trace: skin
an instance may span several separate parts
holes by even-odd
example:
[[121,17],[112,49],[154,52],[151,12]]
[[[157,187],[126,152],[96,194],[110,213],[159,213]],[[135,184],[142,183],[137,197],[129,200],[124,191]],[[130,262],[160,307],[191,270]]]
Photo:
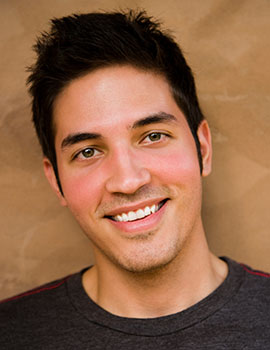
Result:
[[[57,98],[54,105],[55,145],[60,180],[64,195],[60,193],[50,161],[44,158],[45,174],[63,206],[67,206],[93,244],[96,264],[82,276],[84,288],[90,297],[103,308],[119,316],[136,317],[157,317],[180,311],[194,304],[205,297],[221,284],[227,273],[226,264],[210,253],[206,241],[201,216],[201,206],[202,184],[195,142],[185,118],[172,96],[169,85],[163,77],[153,73],[139,70],[129,66],[115,66],[97,70],[71,82]],[[158,212],[142,220],[124,223],[117,223],[108,217],[158,203],[166,199],[166,203]],[[207,176],[211,171],[212,146],[210,132],[207,122],[203,121],[197,131],[200,142],[203,161],[203,176]]]

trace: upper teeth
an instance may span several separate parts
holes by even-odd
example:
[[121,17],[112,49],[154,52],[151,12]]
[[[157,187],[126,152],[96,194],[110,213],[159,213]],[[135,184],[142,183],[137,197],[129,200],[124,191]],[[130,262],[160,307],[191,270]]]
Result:
[[115,221],[126,222],[128,221],[132,221],[143,218],[151,214],[151,213],[155,213],[158,209],[158,205],[153,204],[151,207],[147,206],[143,209],[139,209],[136,211],[130,211],[127,213],[123,213],[119,215],[117,215],[113,217]]

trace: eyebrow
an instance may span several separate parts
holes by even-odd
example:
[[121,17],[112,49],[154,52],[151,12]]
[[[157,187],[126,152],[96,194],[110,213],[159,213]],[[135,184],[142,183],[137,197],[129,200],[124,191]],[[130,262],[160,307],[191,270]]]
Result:
[[[149,116],[142,118],[136,121],[131,127],[131,129],[134,129],[148,125],[158,123],[167,122],[172,123],[170,122],[175,122],[178,120],[173,115],[163,112],[158,112],[160,113],[153,114]],[[73,145],[82,141],[91,140],[98,140],[102,139],[102,135],[98,133],[90,133],[87,132],[83,133],[77,133],[71,134],[64,138],[61,144],[61,149],[65,149],[69,146]]]
[[102,138],[101,134],[95,133],[75,133],[69,135],[65,138],[63,140],[61,144],[61,148],[63,149],[74,144],[78,143],[82,141],[89,140],[95,140],[100,139]]
[[164,122],[175,122],[178,120],[173,115],[163,112],[159,112],[159,113],[151,115],[147,117],[140,119],[133,124],[131,128],[133,129],[151,124],[159,123]]

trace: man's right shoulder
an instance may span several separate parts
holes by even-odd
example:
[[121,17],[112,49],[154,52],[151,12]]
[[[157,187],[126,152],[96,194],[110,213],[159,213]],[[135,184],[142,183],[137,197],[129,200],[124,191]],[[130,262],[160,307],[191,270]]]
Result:
[[66,281],[70,276],[68,276],[61,279],[53,281],[37,287],[35,288],[14,296],[6,298],[6,299],[0,301],[0,311],[2,316],[2,311],[7,310],[11,308],[23,307],[24,304],[27,304],[33,302],[35,303],[42,299],[51,295],[55,292],[62,291],[62,287],[63,287]]
[[15,338],[20,337],[24,338],[28,332],[32,332],[36,328],[38,324],[42,327],[55,323],[63,310],[69,305],[69,301],[67,295],[66,281],[71,277],[67,275],[67,277],[51,282],[10,298],[0,301],[0,344],[11,344]]

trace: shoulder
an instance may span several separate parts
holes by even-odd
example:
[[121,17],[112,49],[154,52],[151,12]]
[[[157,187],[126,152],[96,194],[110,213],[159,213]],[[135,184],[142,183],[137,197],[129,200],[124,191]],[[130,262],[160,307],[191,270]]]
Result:
[[264,287],[268,288],[270,283],[270,273],[265,271],[255,269],[244,263],[234,261],[233,259],[226,257],[221,257],[219,258],[226,262],[229,268],[229,276],[233,275],[234,279],[239,279],[239,278],[250,285],[250,286],[259,287]]
[[57,280],[34,289],[7,299],[0,302],[0,349],[2,344],[12,344],[14,340],[15,344],[17,344],[19,340],[17,340],[28,336],[29,339],[33,338],[33,331],[39,324],[39,327],[44,329],[50,325],[55,324],[59,314],[61,314],[64,309],[68,309],[69,305],[66,288],[66,281],[71,277],[70,276]]
[[242,289],[243,293],[247,294],[246,296],[249,300],[253,300],[254,302],[258,303],[268,302],[268,310],[270,307],[270,273],[259,270],[254,269],[247,265],[242,263],[240,263],[241,268],[244,270],[245,274],[244,284],[243,282]]
[[259,279],[261,279],[261,276],[264,281],[269,281],[270,277],[270,273],[259,270],[256,270],[252,268],[245,264],[241,263],[238,264],[250,275],[254,276]]
[[243,263],[239,263],[226,257],[221,257],[228,265],[229,269],[229,273],[223,284],[225,287],[225,294],[230,297],[226,306],[236,313],[242,314],[243,312],[252,314],[258,312],[266,315],[270,318],[270,273],[258,270],[257,270]]
[[238,263],[245,272],[246,276],[246,282],[255,288],[264,288],[264,287],[268,289],[270,286],[270,273],[259,270],[254,269],[251,267],[243,263]]
[[[270,321],[270,274],[266,272],[254,269],[247,265],[242,263],[237,263],[229,259],[229,268],[231,269],[235,276],[235,283],[237,283],[236,279],[241,280],[237,292],[236,292],[227,307],[233,307],[234,314],[239,315],[244,319],[244,314],[250,320],[257,316],[258,321],[263,322],[267,320]],[[237,275],[233,272],[238,270]],[[258,315],[260,316],[258,319]],[[248,323],[248,319],[246,320]]]
[[35,304],[43,301],[45,297],[47,299],[56,294],[63,293],[65,288],[65,282],[71,277],[69,276],[63,278],[43,285],[36,288],[14,296],[0,301],[0,314],[6,310],[13,308],[22,308],[26,305],[33,303]]
[[[89,327],[87,320],[78,312],[77,307],[81,300],[89,300],[82,286],[82,274],[87,268],[79,272],[47,284],[0,302],[0,349],[24,349],[28,350],[36,349],[40,349],[41,343],[44,349],[67,349],[66,345],[72,340],[73,334],[79,330]],[[86,303],[81,302],[82,309]],[[74,301],[77,300],[77,305]]]

